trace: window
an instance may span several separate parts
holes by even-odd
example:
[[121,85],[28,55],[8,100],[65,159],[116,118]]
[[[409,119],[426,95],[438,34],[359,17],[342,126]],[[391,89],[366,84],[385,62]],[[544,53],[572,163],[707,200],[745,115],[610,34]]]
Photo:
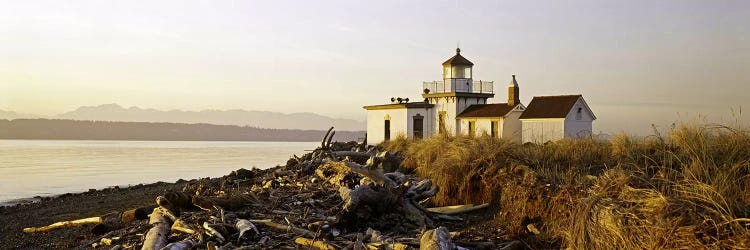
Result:
[[446,114],[445,111],[441,111],[439,114],[439,118],[438,125],[439,123],[438,132],[441,133],[441,134],[446,132],[445,119]]
[[385,120],[384,123],[384,141],[389,141],[390,139],[390,120]]
[[577,110],[576,116],[576,120],[581,120],[582,118],[582,108],[579,107]]
[[491,136],[494,138],[498,137],[498,121],[492,121],[491,124]]
[[475,121],[469,121],[468,124],[468,131],[469,129],[468,135],[473,137],[474,135],[475,137]]
[[422,139],[423,137],[423,116],[419,114],[417,114],[417,115],[413,117],[413,137],[415,138]]

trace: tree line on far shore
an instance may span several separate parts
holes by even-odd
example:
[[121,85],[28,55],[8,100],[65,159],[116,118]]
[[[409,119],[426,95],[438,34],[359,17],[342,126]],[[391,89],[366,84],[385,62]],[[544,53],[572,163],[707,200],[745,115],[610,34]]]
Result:
[[[20,119],[8,120],[0,119],[0,139],[45,139],[90,140],[165,140],[188,141],[320,141],[326,132],[321,130],[305,130],[271,129],[246,126],[203,124],[132,122],[67,120],[55,119]],[[361,140],[365,135],[364,131],[337,131],[335,139],[341,141]]]

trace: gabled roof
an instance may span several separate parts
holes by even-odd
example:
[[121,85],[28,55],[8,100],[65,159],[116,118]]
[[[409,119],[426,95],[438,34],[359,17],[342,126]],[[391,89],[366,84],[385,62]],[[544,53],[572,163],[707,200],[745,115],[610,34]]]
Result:
[[482,117],[503,117],[511,111],[513,110],[514,106],[511,106],[506,103],[499,103],[495,104],[476,104],[470,106],[457,116],[457,118]]
[[456,55],[445,61],[442,65],[448,65],[455,66],[460,65],[469,66],[473,66],[474,64],[467,59],[460,55],[460,50],[458,47],[456,50]]
[[578,100],[583,95],[562,95],[558,96],[538,96],[534,97],[519,119],[551,118],[565,118]]

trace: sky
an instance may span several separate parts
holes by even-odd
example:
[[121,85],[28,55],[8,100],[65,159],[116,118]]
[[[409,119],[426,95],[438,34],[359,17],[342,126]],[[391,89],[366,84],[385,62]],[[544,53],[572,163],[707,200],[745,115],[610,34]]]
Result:
[[602,1],[278,1],[72,1],[0,0],[0,110],[49,115],[70,111],[78,107],[109,103],[167,110],[242,109],[284,112],[313,112],[337,118],[366,119],[362,106],[388,103],[391,96],[420,100],[422,82],[441,79],[441,63],[454,55],[458,43],[464,56],[474,63],[474,79],[495,81],[496,97],[489,102],[506,102],[506,87],[513,74],[517,75],[522,103],[528,104],[533,96],[572,94],[582,94],[597,117],[593,130],[608,133],[623,131],[634,134],[650,133],[652,124],[662,126],[681,121],[705,121],[726,124],[750,124],[750,1]]

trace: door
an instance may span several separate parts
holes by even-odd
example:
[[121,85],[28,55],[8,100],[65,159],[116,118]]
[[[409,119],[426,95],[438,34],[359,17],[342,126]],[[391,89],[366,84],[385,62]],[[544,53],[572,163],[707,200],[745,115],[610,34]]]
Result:
[[390,120],[385,120],[384,123],[384,141],[389,141],[390,139]]
[[423,137],[423,130],[424,132],[423,123],[423,116],[422,116],[419,114],[417,114],[417,115],[413,117],[413,137],[415,138],[422,139]]

